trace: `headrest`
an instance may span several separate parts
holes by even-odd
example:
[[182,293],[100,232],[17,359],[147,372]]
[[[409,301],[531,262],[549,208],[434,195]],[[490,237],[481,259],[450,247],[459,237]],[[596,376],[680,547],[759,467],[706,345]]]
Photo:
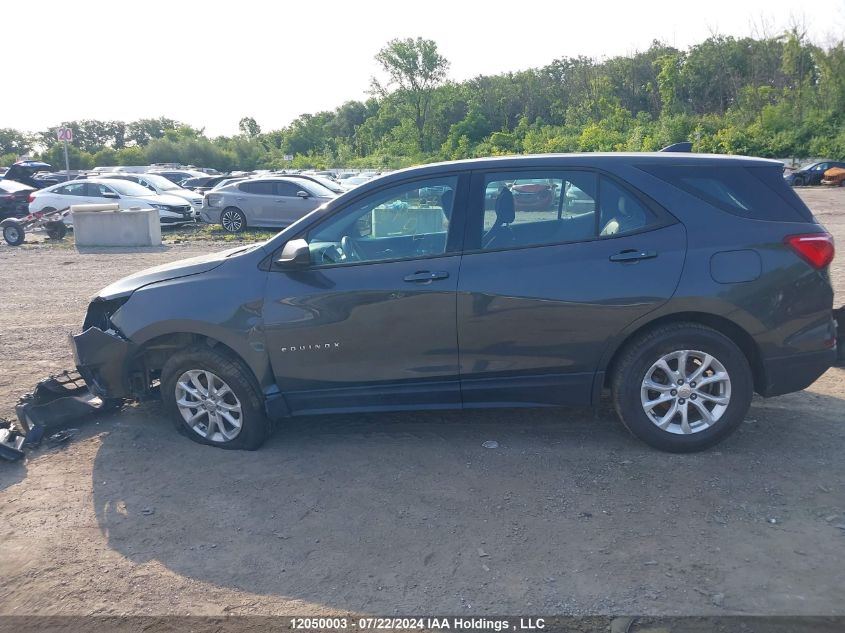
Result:
[[496,220],[496,224],[509,224],[515,220],[515,208],[513,194],[507,187],[503,187],[498,196],[495,204]]

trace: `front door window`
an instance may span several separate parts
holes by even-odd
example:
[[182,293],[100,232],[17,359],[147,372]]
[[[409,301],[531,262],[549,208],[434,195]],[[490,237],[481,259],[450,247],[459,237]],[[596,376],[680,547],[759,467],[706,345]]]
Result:
[[387,260],[396,260],[440,255],[445,253],[449,223],[452,214],[457,182],[455,175],[400,185],[374,194],[352,205],[316,228],[307,235],[313,263],[317,265],[339,265]]

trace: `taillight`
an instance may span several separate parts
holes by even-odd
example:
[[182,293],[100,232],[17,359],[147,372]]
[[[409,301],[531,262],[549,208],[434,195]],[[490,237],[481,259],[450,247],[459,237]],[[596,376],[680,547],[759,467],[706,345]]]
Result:
[[807,234],[787,236],[784,240],[794,251],[816,269],[821,269],[829,265],[834,257],[835,251],[833,237],[827,233],[816,233],[812,234]]
[[28,202],[30,203],[34,202],[35,198],[34,194],[29,194],[28,198]]

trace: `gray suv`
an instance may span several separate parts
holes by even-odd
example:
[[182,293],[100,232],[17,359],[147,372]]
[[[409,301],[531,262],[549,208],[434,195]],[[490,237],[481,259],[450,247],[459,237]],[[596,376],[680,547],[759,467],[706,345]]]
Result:
[[232,182],[205,194],[200,215],[205,222],[215,224],[220,223],[227,232],[238,233],[249,227],[259,227],[282,228],[288,226],[313,210],[334,198],[336,194],[319,183],[311,180],[276,177],[272,178],[254,178]]
[[741,423],[754,392],[768,397],[806,388],[834,363],[836,334],[828,267],[834,255],[832,239],[783,180],[779,162],[751,158],[661,153],[553,155],[470,160],[407,169],[373,180],[329,202],[268,241],[141,272],[104,288],[89,306],[82,333],[74,337],[76,364],[92,389],[104,398],[143,397],[159,393],[180,430],[196,441],[226,448],[256,449],[271,432],[271,421],[293,415],[389,410],[568,405],[595,405],[607,390],[621,419],[632,433],[656,448],[679,452],[699,450],[721,441]]

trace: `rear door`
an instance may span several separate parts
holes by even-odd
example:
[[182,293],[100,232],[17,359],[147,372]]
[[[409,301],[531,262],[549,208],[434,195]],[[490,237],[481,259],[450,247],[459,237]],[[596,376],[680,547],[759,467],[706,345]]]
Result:
[[235,205],[246,213],[248,226],[272,227],[279,225],[274,223],[273,188],[271,183],[267,181],[244,181],[237,185],[237,193]]
[[589,404],[594,376],[601,357],[611,338],[634,320],[657,308],[671,297],[681,274],[685,251],[685,228],[653,203],[610,176],[586,170],[487,172],[474,174],[470,213],[458,287],[457,306],[462,395],[465,406],[496,404]]
[[88,194],[88,184],[83,181],[79,181],[69,183],[53,191],[60,196],[53,205],[60,210],[76,205],[86,204],[90,202]]

